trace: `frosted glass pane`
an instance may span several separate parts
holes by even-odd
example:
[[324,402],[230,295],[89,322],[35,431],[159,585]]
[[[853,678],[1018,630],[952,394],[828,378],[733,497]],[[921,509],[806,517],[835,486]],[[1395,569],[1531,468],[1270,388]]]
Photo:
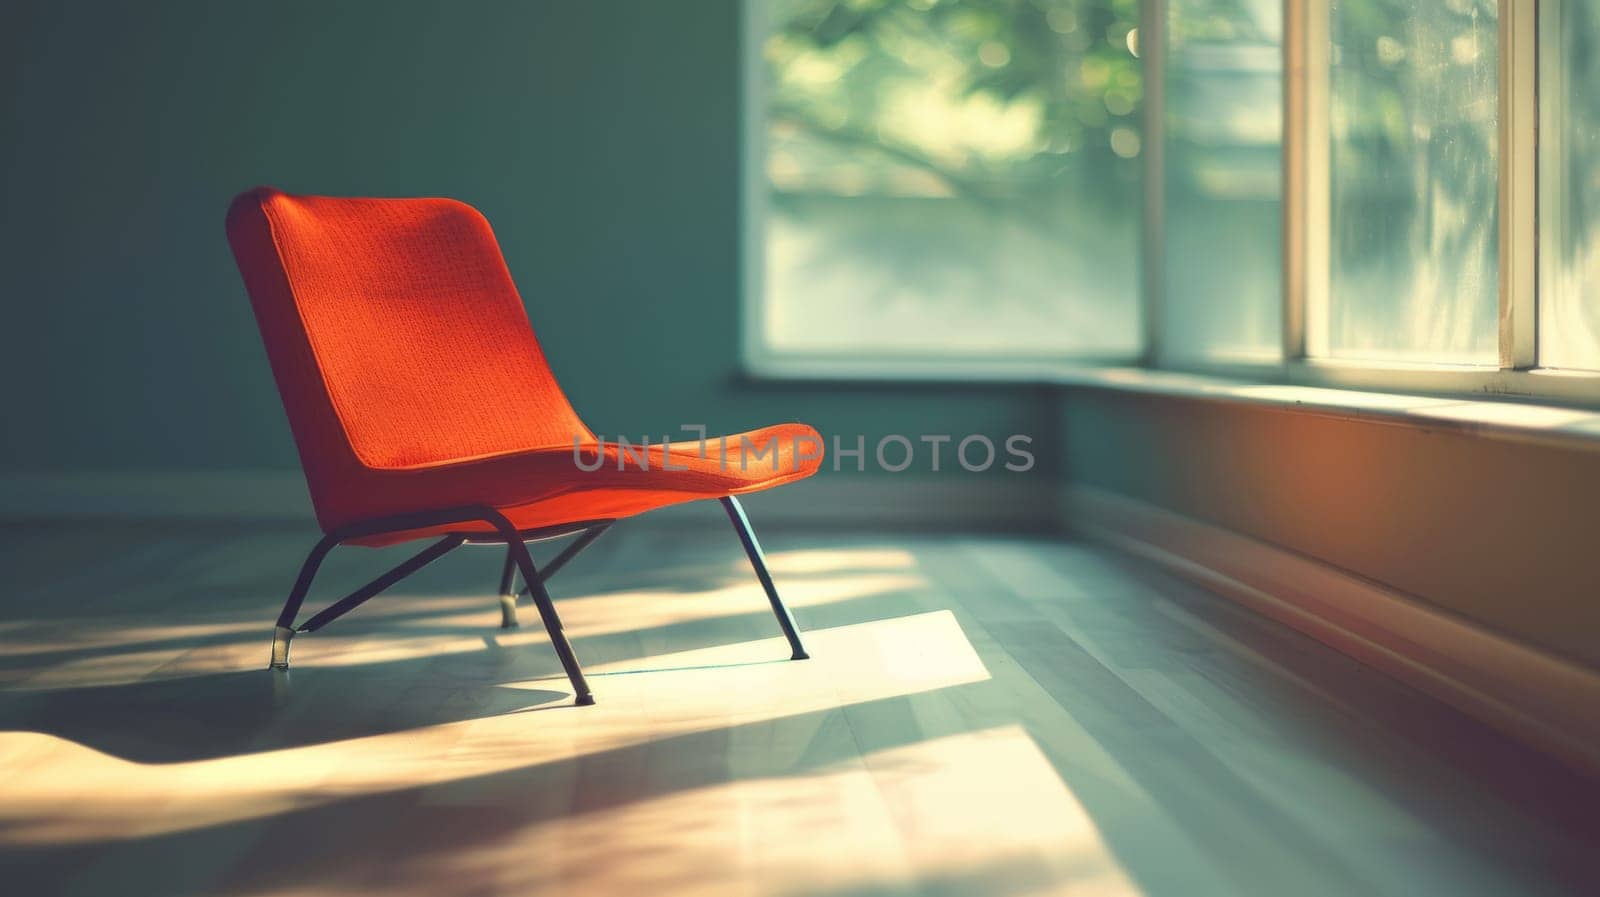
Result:
[[1282,6],[1280,0],[1169,0],[1166,94],[1165,292],[1162,350],[1167,359],[1219,363],[1278,359],[1281,355],[1281,262]]
[[1042,0],[1028,3],[897,0],[876,3],[784,0],[768,8],[766,176],[769,191],[762,338],[771,350],[792,355],[1051,358],[1074,354],[1133,356],[1140,344],[1137,269],[1141,86],[1136,44],[1137,0]]
[[1600,39],[1600,0],[1561,0],[1555,29],[1544,29],[1547,40],[1541,48],[1541,88],[1544,98],[1542,129],[1544,154],[1541,176],[1545,185],[1541,209],[1543,266],[1540,293],[1539,359],[1542,366],[1600,370],[1600,54],[1595,53]]
[[1495,364],[1498,354],[1496,3],[1492,0],[1332,0],[1330,22],[1333,40],[1330,77],[1331,177],[1330,290],[1324,330],[1329,354],[1342,357]]

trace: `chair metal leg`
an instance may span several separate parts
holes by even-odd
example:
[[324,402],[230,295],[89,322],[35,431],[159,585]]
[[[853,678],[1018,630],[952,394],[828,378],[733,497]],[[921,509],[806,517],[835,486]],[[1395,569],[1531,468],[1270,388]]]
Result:
[[269,669],[283,671],[289,669],[289,645],[293,635],[294,620],[298,614],[317,571],[328,552],[341,541],[330,533],[319,541],[308,555],[276,623]]
[[512,549],[508,543],[503,564],[498,595],[502,615],[501,629],[509,629],[519,627],[516,605],[519,593],[515,585],[516,563]]
[[511,555],[531,589],[532,596],[544,626],[575,692],[575,703],[579,705],[594,704],[594,699],[571,645],[566,636],[552,600],[525,544],[513,529],[507,524],[503,529]]
[[[558,554],[546,563],[541,573],[541,579],[546,582],[575,557],[591,544],[610,527],[610,523],[600,523],[585,530]],[[531,593],[531,587],[525,586],[516,593],[519,598],[525,593]]]
[[462,544],[464,537],[457,535],[447,536],[316,614],[307,622],[297,627],[295,622],[313,579],[327,553],[342,540],[336,534],[330,534],[317,544],[307,558],[275,626],[271,658],[269,668],[281,671],[289,670],[289,645],[297,632],[312,632],[343,615]]
[[501,578],[502,607],[515,602],[514,575],[518,569],[531,588],[532,595],[546,630],[575,693],[575,704],[586,705],[595,702],[553,603],[524,541],[540,537],[544,531],[519,532],[500,511],[486,506],[463,506],[363,521],[344,526],[326,534],[309,553],[275,626],[270,669],[288,670],[290,644],[296,632],[311,631],[345,613],[467,541],[469,534],[453,533],[322,611],[297,629],[294,623],[321,563],[332,548],[350,539],[441,525],[481,521],[494,527],[498,540],[507,544],[507,559]]
[[306,622],[293,628],[300,633],[314,632],[347,613],[461,545],[464,537],[457,535],[448,535],[313,616]]
[[800,637],[794,618],[780,597],[768,571],[762,549],[755,535],[742,506],[734,496],[728,496],[720,499],[739,537],[750,562],[768,598],[774,613],[793,651],[791,659],[800,660],[809,658]]

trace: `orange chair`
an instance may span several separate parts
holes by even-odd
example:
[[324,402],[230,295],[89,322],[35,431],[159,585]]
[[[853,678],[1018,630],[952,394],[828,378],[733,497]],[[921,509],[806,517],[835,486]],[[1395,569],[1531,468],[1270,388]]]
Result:
[[[732,436],[640,448],[602,442],[583,424],[563,394],[545,360],[487,220],[472,207],[449,199],[356,199],[290,195],[261,187],[237,196],[227,213],[227,234],[250,297],[293,433],[324,538],[311,550],[276,625],[270,667],[286,671],[292,637],[321,627],[465,542],[507,545],[501,580],[502,626],[514,626],[519,595],[530,594],[581,705],[593,699],[544,583],[617,519],[680,502],[719,498],[735,528],[797,660],[807,657],[793,620],[772,583],[758,542],[735,496],[805,478],[818,469],[823,447],[815,429],[790,423]],[[435,536],[437,542],[296,627],[295,620],[323,557],[339,543],[378,546]],[[525,543],[568,535],[578,537],[540,572]]]

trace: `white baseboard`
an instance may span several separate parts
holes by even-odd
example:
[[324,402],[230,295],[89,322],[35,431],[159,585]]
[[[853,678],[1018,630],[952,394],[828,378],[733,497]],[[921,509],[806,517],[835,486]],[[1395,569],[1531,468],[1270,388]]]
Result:
[[[758,522],[779,524],[946,528],[1033,529],[1053,527],[1057,516],[1052,490],[1024,476],[980,478],[955,473],[939,476],[835,474],[740,497]],[[170,518],[311,521],[313,512],[304,479],[297,470],[139,473],[60,473],[0,476],[0,519]],[[683,521],[705,516],[703,509],[691,505],[662,508],[645,519]]]
[[1412,597],[1323,562],[1133,499],[1091,487],[1063,486],[1063,522],[1075,532],[1134,554],[1239,602],[1389,674],[1591,774],[1600,773],[1600,672],[1498,634]]

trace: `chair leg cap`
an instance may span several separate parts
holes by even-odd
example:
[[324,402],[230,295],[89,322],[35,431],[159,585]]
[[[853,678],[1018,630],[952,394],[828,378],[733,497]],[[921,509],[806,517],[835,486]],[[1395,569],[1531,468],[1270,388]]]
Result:
[[574,702],[575,706],[589,706],[594,704],[595,700],[592,694],[584,694],[576,697]]
[[516,595],[500,595],[500,605],[502,613],[500,629],[509,629],[520,628],[516,606]]
[[287,627],[277,626],[274,630],[274,634],[269,669],[280,671],[287,671],[290,665],[289,656],[291,642],[295,634],[294,630]]
[[791,655],[791,660],[805,660],[810,659],[810,655],[803,651],[796,651]]

